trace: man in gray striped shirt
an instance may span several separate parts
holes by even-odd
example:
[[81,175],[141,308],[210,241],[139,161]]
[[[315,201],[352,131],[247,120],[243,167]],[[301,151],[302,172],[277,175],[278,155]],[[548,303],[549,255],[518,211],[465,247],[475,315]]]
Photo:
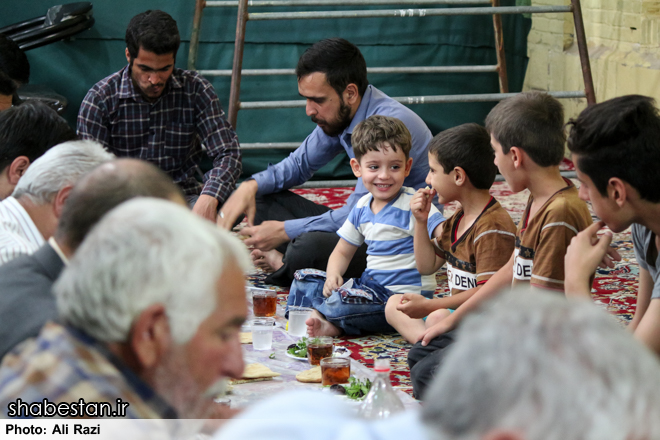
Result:
[[12,195],[0,203],[0,264],[4,264],[20,255],[32,254],[53,235],[63,206],[73,185],[84,175],[100,164],[114,158],[112,154],[106,152],[100,144],[92,141],[70,141],[53,147],[30,166],[20,179]]

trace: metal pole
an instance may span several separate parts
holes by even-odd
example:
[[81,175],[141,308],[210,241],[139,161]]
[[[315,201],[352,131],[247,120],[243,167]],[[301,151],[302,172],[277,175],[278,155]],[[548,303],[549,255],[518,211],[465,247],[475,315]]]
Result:
[[578,47],[586,95],[588,105],[596,104],[596,98],[591,69],[590,65],[589,56],[580,2],[579,0],[571,0],[571,3],[575,26],[577,43]]
[[197,60],[200,30],[203,10],[206,4],[206,0],[196,0],[190,44],[189,49],[188,70],[195,70]]
[[[464,102],[479,102],[498,101],[515,96],[519,93],[488,93],[486,94],[471,94],[449,95],[416,96],[402,97],[393,97],[391,98],[405,105],[432,104]],[[240,109],[264,109],[287,108],[301,108],[306,106],[306,100],[283,100],[281,101],[268,101],[240,102]],[[552,91],[547,93],[559,99],[574,98],[581,98],[585,97],[585,92],[581,90],[579,91]]]
[[501,6],[496,8],[490,7],[455,8],[421,9],[372,10],[338,11],[315,11],[293,12],[271,13],[253,13],[249,14],[249,20],[314,19],[353,18],[386,17],[414,17],[437,16],[474,15],[511,14],[538,13],[562,13],[571,12],[572,6],[531,6],[503,7]]
[[228,121],[236,130],[237,122],[237,115],[240,105],[239,100],[242,65],[244,51],[246,24],[248,20],[248,0],[240,0],[238,9],[235,46],[235,50],[232,69],[232,76],[230,90]]
[[[509,93],[507,71],[502,24],[501,14],[493,14],[493,22],[495,41],[495,46],[497,61],[497,70],[499,78],[499,87],[501,93]],[[499,0],[492,0],[492,6],[497,7],[500,5]]]
[[[398,67],[383,67],[367,68],[367,74],[408,74],[412,73],[421,74],[454,73],[473,73],[498,72],[498,66],[494,65],[474,65],[472,66],[420,66]],[[295,69],[242,69],[241,76],[259,76],[282,75],[295,75]],[[202,75],[207,76],[232,76],[232,70],[227,69],[221,70],[200,70],[197,71]]]
[[[248,3],[250,7],[260,7],[283,6],[291,7],[304,6],[345,6],[368,5],[386,5],[390,4],[399,5],[466,5],[489,4],[490,0],[274,0],[252,0]],[[207,1],[207,7],[236,7],[239,3],[235,0],[233,1]]]

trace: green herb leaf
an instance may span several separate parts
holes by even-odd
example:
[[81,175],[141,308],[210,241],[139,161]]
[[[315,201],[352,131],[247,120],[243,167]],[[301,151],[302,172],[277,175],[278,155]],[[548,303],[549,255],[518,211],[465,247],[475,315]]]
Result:
[[274,352],[269,355],[269,359],[275,359],[275,354]]
[[297,357],[307,357],[307,345],[308,341],[306,337],[303,337],[293,346],[287,349],[287,352],[291,355]]
[[363,381],[352,376],[349,379],[349,385],[343,385],[346,391],[346,395],[350,398],[354,400],[358,400],[364,397],[369,391],[371,387],[371,382],[367,377]]

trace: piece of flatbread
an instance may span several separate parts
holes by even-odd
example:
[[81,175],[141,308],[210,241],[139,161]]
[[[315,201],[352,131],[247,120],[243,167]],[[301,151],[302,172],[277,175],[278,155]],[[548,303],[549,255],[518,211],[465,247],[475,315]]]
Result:
[[252,342],[252,333],[250,332],[240,332],[239,336],[241,345],[242,344],[251,344]]
[[322,374],[320,366],[316,366],[312,368],[301,372],[296,375],[296,380],[303,383],[322,383]]
[[243,379],[231,379],[230,382],[231,385],[236,385],[240,384],[256,382],[265,381],[269,381],[273,380],[273,377],[262,377],[264,378]]
[[270,378],[279,376],[282,374],[274,372],[264,365],[257,363],[247,364],[242,376],[242,379]]

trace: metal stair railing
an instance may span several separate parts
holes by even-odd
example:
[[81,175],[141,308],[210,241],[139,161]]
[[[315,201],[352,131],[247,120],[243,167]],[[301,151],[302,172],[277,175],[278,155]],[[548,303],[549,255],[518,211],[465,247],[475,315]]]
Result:
[[[306,19],[327,19],[381,17],[416,17],[474,15],[493,15],[497,64],[473,66],[430,66],[374,67],[367,69],[369,74],[414,73],[425,74],[452,73],[498,72],[500,93],[417,96],[396,97],[392,98],[406,105],[421,104],[497,101],[516,95],[508,92],[508,86],[501,19],[501,14],[562,13],[573,13],[576,37],[585,87],[584,91],[552,91],[548,93],[558,98],[586,98],[589,105],[596,102],[580,4],[580,0],[571,0],[571,5],[557,6],[499,6],[499,0],[279,0],[260,0],[214,1],[196,0],[196,4],[189,56],[188,68],[195,71],[202,15],[204,7],[238,7],[234,58],[232,70],[198,70],[204,76],[231,76],[228,121],[236,128],[238,110],[305,107],[305,100],[243,102],[239,101],[241,76],[294,75],[295,69],[242,69],[247,21]],[[423,5],[474,6],[448,8],[328,11],[274,12],[248,13],[248,7],[341,6],[358,6],[362,5]],[[296,149],[302,142],[279,142],[275,143],[241,143],[242,149]],[[348,181],[308,182],[304,187],[333,186],[345,186]],[[475,6],[484,4],[492,5],[487,7]]]

